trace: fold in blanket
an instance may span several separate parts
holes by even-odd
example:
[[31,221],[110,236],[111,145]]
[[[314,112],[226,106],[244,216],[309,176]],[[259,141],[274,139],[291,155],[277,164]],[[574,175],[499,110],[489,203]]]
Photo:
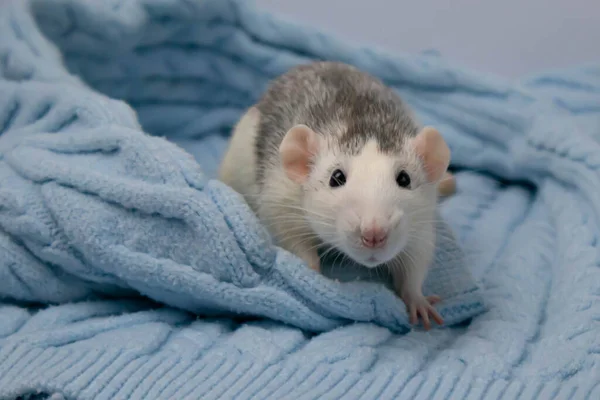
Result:
[[[50,394],[68,399],[261,398],[596,398],[599,394],[596,360],[599,346],[598,310],[600,206],[600,67],[586,66],[538,76],[515,85],[454,67],[431,55],[394,58],[374,50],[353,48],[316,32],[262,14],[245,2],[229,0],[118,0],[91,2],[72,0],[8,0],[0,10],[0,299],[0,399]],[[261,94],[269,80],[297,64],[319,58],[348,62],[382,78],[408,101],[424,123],[437,126],[451,145],[459,192],[441,205],[437,258],[426,287],[446,297],[439,310],[452,326],[426,333],[409,329],[403,303],[379,282],[337,282],[310,271],[300,260],[276,247],[238,195],[213,178],[233,123]],[[357,275],[351,268],[329,272],[346,281]]]
[[[64,70],[64,78],[49,84],[37,79],[1,82],[4,131],[0,144],[3,160],[0,172],[4,204],[0,212],[3,248],[7,248],[0,274],[0,296],[31,302],[59,302],[83,300],[95,294],[119,295],[124,292],[140,293],[155,300],[202,315],[240,315],[266,317],[312,331],[325,331],[353,321],[371,321],[403,333],[410,328],[404,304],[382,284],[364,281],[341,284],[310,271],[300,260],[272,244],[264,229],[238,194],[203,172],[192,156],[162,138],[145,135],[129,105],[109,99],[72,80]],[[426,287],[445,299],[438,309],[449,325],[463,321],[483,311],[483,302],[460,250],[445,222],[440,222],[437,256]],[[162,98],[142,100],[164,119],[174,118],[175,92],[170,91]],[[195,85],[182,78],[181,82],[170,80],[181,96],[186,96]],[[45,8],[44,3],[35,3],[41,22],[55,15],[55,8]],[[220,73],[235,77],[242,75],[248,67],[241,62]],[[214,112],[221,111],[221,101],[206,94],[202,102]],[[231,113],[219,122],[230,128],[241,115]],[[212,116],[197,109],[197,117],[211,125]],[[196,68],[208,67],[214,61],[198,57]],[[139,44],[134,54],[146,54],[148,44]],[[89,61],[82,49],[69,49]],[[170,49],[173,45],[166,43],[156,53]],[[105,62],[95,62],[95,68],[105,69]],[[217,94],[220,82],[213,82]],[[143,72],[153,74],[151,66]],[[103,79],[99,70],[96,79]]]

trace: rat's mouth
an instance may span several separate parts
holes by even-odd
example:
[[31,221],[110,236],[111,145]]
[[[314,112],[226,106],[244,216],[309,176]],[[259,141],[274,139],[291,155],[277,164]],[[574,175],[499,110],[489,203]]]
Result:
[[390,258],[389,249],[384,248],[375,250],[371,249],[365,251],[365,248],[357,243],[348,241],[341,246],[336,246],[337,250],[349,257],[353,262],[367,268],[375,268],[387,263]]
[[383,261],[373,255],[372,255],[366,259],[365,258],[363,262],[359,263],[368,268],[374,268],[379,266],[383,264]]

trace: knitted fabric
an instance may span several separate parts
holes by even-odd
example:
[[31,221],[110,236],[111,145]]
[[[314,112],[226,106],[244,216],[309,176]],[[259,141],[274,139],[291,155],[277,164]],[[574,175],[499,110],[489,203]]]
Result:
[[[69,399],[264,398],[596,398],[598,338],[597,313],[600,134],[600,67],[589,66],[536,76],[517,85],[464,70],[432,55],[393,57],[374,50],[352,48],[328,36],[275,19],[240,1],[119,0],[90,2],[72,0],[6,1],[0,11],[0,297],[4,299],[0,311],[0,398],[44,396]],[[268,81],[293,66],[316,58],[348,62],[378,76],[401,93],[425,123],[439,127],[451,147],[460,192],[441,205],[437,257],[425,289],[445,297],[439,308],[449,326],[428,333],[409,329],[403,303],[379,282],[337,282],[310,271],[300,260],[274,245],[238,195],[213,178],[232,126],[263,91]]]

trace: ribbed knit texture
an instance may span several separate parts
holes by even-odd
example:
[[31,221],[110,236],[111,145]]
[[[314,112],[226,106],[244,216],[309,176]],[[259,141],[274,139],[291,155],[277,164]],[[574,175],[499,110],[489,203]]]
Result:
[[[148,131],[162,135],[168,131],[175,141],[185,146],[205,168],[201,168],[192,156],[168,141],[142,132],[133,110],[121,101],[111,100],[75,80],[56,60],[40,58],[38,47],[50,47],[52,43],[28,41],[22,32],[36,33],[21,19],[30,16],[21,7],[9,12],[4,39],[6,65],[0,102],[3,132],[0,138],[1,166],[0,246],[5,249],[0,271],[0,293],[2,297],[31,302],[59,302],[83,300],[98,292],[115,296],[138,292],[155,300],[202,315],[246,315],[272,318],[313,332],[326,331],[354,321],[374,322],[398,332],[409,331],[408,316],[400,299],[382,285],[369,282],[353,282],[342,285],[311,270],[298,258],[273,246],[266,232],[239,195],[211,177],[227,142],[225,134],[241,116],[242,108],[230,109],[227,103],[241,100],[231,92],[235,81],[214,83],[204,77],[188,78],[184,75],[165,77],[153,70],[157,62],[142,60],[128,85],[120,75],[105,77],[109,62],[96,60],[89,71],[76,71],[94,86],[96,78],[112,82],[115,88],[127,87],[138,96],[158,84],[167,85],[156,93],[126,100],[137,108]],[[110,54],[127,63],[152,36],[168,25],[154,10],[155,2],[123,3],[92,2],[88,3],[33,2],[38,24],[58,45],[69,61],[73,58],[91,60],[90,48],[103,57]],[[483,311],[483,302],[462,253],[447,224],[440,222],[437,263],[433,266],[426,289],[444,298],[439,311],[449,324],[463,321]],[[181,40],[205,36],[228,26],[218,18],[233,17],[238,7],[235,3],[199,2],[195,13],[198,19],[184,20],[168,29],[153,55],[172,49],[171,36]],[[78,41],[90,37],[93,23],[98,24],[106,42],[117,32],[120,40],[107,48]],[[179,60],[175,65],[199,70],[215,68],[213,59],[194,52],[191,60]],[[241,60],[228,67],[228,74],[239,79],[249,67]],[[193,22],[204,25],[206,32],[185,34],[179,32]],[[196,129],[183,136],[183,125],[192,126],[180,114],[194,119]],[[56,74],[48,77],[41,66],[54,63]],[[143,118],[149,106],[160,124]],[[175,12],[188,3],[174,1],[168,11]],[[160,125],[168,122],[182,125],[159,132]],[[61,32],[74,26],[86,27],[81,31]],[[136,37],[143,43],[133,42],[118,48]],[[331,272],[348,272],[338,266]],[[165,55],[162,64],[173,59]],[[236,28],[229,35],[242,33]]]
[[[598,321],[600,178],[600,67],[588,66],[536,76],[517,85],[470,72],[430,55],[395,58],[374,50],[353,48],[324,35],[265,16],[243,1],[113,0],[109,1],[35,0],[29,10],[21,0],[10,0],[0,7],[0,296],[5,299],[0,308],[0,399],[42,398],[45,394],[67,399],[326,399],[330,398],[559,399],[600,398],[597,360],[600,339]],[[232,125],[264,89],[268,81],[294,65],[314,59],[331,59],[351,63],[384,79],[408,100],[424,123],[437,125],[451,145],[460,192],[442,204],[441,213],[457,236],[459,249],[445,224],[439,224],[442,240],[428,289],[446,295],[440,309],[452,327],[427,332],[408,330],[403,304],[382,285],[370,283],[336,283],[311,272],[292,256],[274,247],[238,196],[212,179]],[[268,318],[255,321],[195,316],[226,313]],[[482,286],[487,309],[484,313],[482,296],[470,275]],[[37,308],[30,302],[61,305]],[[135,299],[140,292],[156,302]],[[98,299],[96,294],[107,294],[118,299]]]

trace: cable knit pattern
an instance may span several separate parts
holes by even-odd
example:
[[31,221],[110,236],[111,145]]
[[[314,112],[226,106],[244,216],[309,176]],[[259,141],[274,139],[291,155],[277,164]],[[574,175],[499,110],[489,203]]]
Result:
[[[588,66],[542,74],[517,84],[463,70],[432,55],[393,57],[376,50],[353,48],[326,35],[274,19],[240,0],[108,0],[89,2],[73,0],[7,0],[0,7],[0,296],[0,396],[7,399],[258,399],[393,398],[442,399],[599,399],[597,286],[600,281],[598,244],[600,196],[600,67]],[[316,59],[330,59],[351,63],[384,79],[404,96],[425,123],[439,127],[451,146],[460,192],[442,204],[437,259],[426,287],[445,296],[440,309],[450,326],[428,332],[409,330],[403,305],[384,285],[372,282],[336,282],[313,273],[296,258],[275,246],[238,196],[213,178],[232,125],[263,91],[268,81],[296,64]],[[358,271],[348,268],[340,279],[351,277]]]

